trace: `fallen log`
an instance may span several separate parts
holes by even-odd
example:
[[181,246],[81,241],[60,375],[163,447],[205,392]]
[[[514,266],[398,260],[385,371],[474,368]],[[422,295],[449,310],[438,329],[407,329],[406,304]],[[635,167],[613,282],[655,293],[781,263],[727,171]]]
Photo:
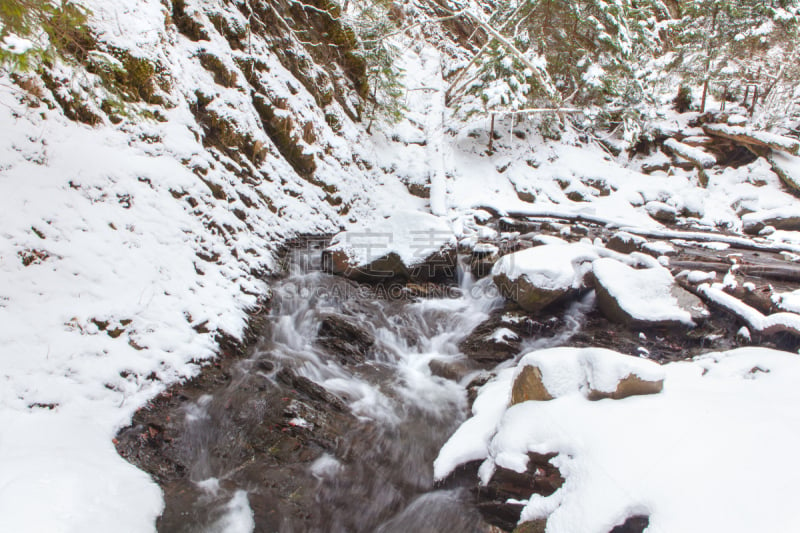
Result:
[[796,253],[800,253],[800,245],[788,243],[758,243],[744,237],[724,235],[717,233],[690,232],[686,231],[646,229],[633,227],[619,227],[620,231],[624,231],[630,233],[646,237],[661,239],[678,239],[702,242],[720,242],[728,244],[733,248],[744,250],[771,252],[779,252],[786,251]]
[[768,155],[767,159],[771,165],[773,170],[779,177],[793,195],[800,196],[800,157],[795,157],[787,154],[777,153],[773,153]]
[[680,142],[672,138],[666,140],[662,146],[676,156],[691,162],[695,167],[707,169],[713,167],[717,162],[716,157],[702,149]]
[[706,147],[714,145],[717,141],[712,137],[695,135],[696,136],[692,136],[686,137],[680,140],[681,143],[694,147]]
[[709,304],[722,309],[732,314],[746,324],[752,331],[766,335],[772,335],[780,333],[787,333],[800,337],[800,315],[788,312],[782,312],[766,315],[737,298],[726,293],[720,288],[707,284],[703,284],[696,288],[696,294]]
[[[735,272],[745,276],[776,280],[779,281],[800,282],[800,267],[772,265],[746,264],[738,264]],[[695,271],[716,272],[722,274],[727,273],[734,265],[729,262],[703,261],[678,260],[676,261],[670,261],[669,266],[674,275],[684,270]]]
[[707,124],[703,126],[704,132],[708,135],[719,137],[735,141],[741,144],[759,146],[782,152],[787,152],[794,155],[800,154],[800,141],[795,139],[763,131],[755,131],[739,126],[731,126],[723,124]]

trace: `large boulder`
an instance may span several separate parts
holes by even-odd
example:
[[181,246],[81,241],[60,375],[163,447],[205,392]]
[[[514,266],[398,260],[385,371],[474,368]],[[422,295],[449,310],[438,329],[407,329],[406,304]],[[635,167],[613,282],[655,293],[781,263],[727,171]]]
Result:
[[513,381],[510,406],[527,401],[546,401],[570,394],[579,393],[590,400],[611,399],[622,399],[630,396],[660,393],[663,387],[664,373],[659,364],[648,360],[601,348],[575,348],[563,347],[532,352],[523,357],[518,365]]
[[416,211],[401,211],[380,222],[371,225],[342,232],[334,236],[329,247],[322,252],[323,270],[361,282],[383,282],[389,280],[410,280],[418,282],[455,280],[457,260],[456,239],[447,222],[441,218]]
[[749,213],[742,216],[743,229],[745,233],[752,234],[757,234],[767,226],[771,226],[779,230],[796,231],[800,230],[800,211],[796,207],[777,209]]
[[676,284],[674,279],[668,270],[662,267],[655,267],[644,269],[635,269],[611,258],[602,258],[594,262],[592,272],[597,299],[597,306],[609,320],[631,326],[641,326],[662,327],[685,326],[692,327],[705,320],[710,315],[701,300]]
[[591,270],[591,262],[598,257],[593,247],[582,243],[554,243],[536,247],[503,256],[495,265],[492,271],[493,280],[504,297],[514,301],[525,310],[536,313],[587,288],[586,274]]

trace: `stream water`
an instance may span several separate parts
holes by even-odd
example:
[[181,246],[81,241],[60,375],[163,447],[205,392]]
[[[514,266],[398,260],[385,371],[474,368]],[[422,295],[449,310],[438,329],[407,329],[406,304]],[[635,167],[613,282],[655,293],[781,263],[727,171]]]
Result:
[[[166,509],[159,523],[160,531],[322,531],[326,532],[489,531],[468,490],[434,486],[432,465],[440,448],[468,414],[467,384],[485,370],[466,371],[458,382],[433,375],[428,364],[433,360],[456,365],[467,361],[457,344],[503,303],[489,279],[474,281],[466,268],[458,272],[459,286],[450,287],[439,297],[415,299],[399,288],[381,291],[321,272],[318,249],[312,247],[292,252],[288,275],[272,283],[273,297],[267,323],[245,360],[236,362],[223,376],[177,392],[159,416],[168,423],[163,433],[168,435],[158,452],[188,471],[158,479],[165,491]],[[529,340],[524,349],[562,344],[581,327],[582,317],[592,302],[583,301],[565,311],[564,326],[556,336]],[[157,476],[171,466],[149,464],[139,451],[139,465]],[[175,404],[176,394],[186,400]],[[335,409],[339,400],[347,407]]]
[[[669,328],[642,331],[610,323],[594,306],[594,292],[546,315],[529,317],[499,297],[490,278],[473,279],[468,268],[459,268],[456,286],[440,287],[438,296],[412,296],[431,287],[373,287],[321,272],[321,246],[311,245],[291,252],[284,275],[271,281],[273,296],[257,337],[245,354],[222,345],[222,356],[193,379],[174,386],[135,414],[132,425],[117,434],[117,449],[121,455],[153,477],[164,491],[165,508],[157,524],[159,531],[173,533],[306,532],[489,532],[492,524],[511,530],[520,515],[508,512],[504,488],[491,495],[492,487],[476,492],[476,478],[466,469],[443,486],[434,484],[432,465],[441,447],[469,413],[469,395],[496,370],[512,364],[527,351],[563,345],[607,347],[636,356],[643,351],[657,361],[681,360],[709,350],[731,349],[739,323],[720,312],[690,332]],[[533,324],[507,352],[496,354],[485,340],[510,324]],[[699,248],[676,257],[675,262],[707,260]],[[505,360],[493,369],[482,369],[476,361],[489,365]],[[766,261],[755,253],[751,259],[759,266]]]

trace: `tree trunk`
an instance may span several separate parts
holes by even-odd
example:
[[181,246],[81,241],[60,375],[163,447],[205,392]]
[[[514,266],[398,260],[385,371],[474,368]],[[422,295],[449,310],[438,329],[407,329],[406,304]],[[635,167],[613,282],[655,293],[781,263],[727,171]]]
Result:
[[750,117],[752,118],[754,113],[758,97],[758,86],[755,86],[754,89],[752,103],[750,110]]
[[707,97],[709,82],[709,80],[707,76],[704,82],[702,95],[701,108],[700,112],[701,114],[705,113]]
[[495,121],[495,115],[493,112],[491,115],[491,122],[489,136],[488,149],[488,153],[489,155],[493,154],[494,127]]

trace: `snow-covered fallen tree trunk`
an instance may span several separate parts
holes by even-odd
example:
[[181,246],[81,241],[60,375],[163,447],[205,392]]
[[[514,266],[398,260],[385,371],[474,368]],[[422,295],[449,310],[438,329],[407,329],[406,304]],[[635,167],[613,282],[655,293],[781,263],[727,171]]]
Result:
[[762,131],[755,131],[739,126],[733,126],[721,124],[708,124],[703,126],[703,129],[706,134],[732,140],[739,143],[755,146],[763,147],[796,155],[800,152],[800,141],[787,137]]
[[[800,267],[790,264],[783,265],[763,264],[739,264],[737,268],[736,272],[743,275],[785,281],[800,282]],[[676,274],[684,270],[697,271],[709,271],[723,274],[729,271],[732,266],[730,262],[725,262],[681,260],[677,261],[670,261],[669,268]]]
[[710,168],[716,164],[716,157],[701,149],[680,142],[675,139],[671,138],[664,141],[664,147],[675,155],[692,163],[697,167],[706,169]]
[[800,157],[797,157],[782,153],[769,154],[767,158],[771,165],[773,170],[780,178],[792,194],[800,196]]
[[779,252],[786,251],[796,253],[800,252],[800,246],[792,243],[777,243],[759,242],[743,237],[706,232],[692,232],[673,230],[649,229],[634,227],[620,227],[620,230],[633,234],[651,238],[662,239],[677,239],[704,242],[717,242],[729,244],[733,248],[745,250]]
[[800,315],[793,313],[783,312],[766,315],[735,297],[728,294],[715,285],[703,284],[697,288],[697,292],[711,303],[720,307],[731,313],[746,323],[751,330],[763,334],[770,335],[780,333],[789,333],[800,337]]

